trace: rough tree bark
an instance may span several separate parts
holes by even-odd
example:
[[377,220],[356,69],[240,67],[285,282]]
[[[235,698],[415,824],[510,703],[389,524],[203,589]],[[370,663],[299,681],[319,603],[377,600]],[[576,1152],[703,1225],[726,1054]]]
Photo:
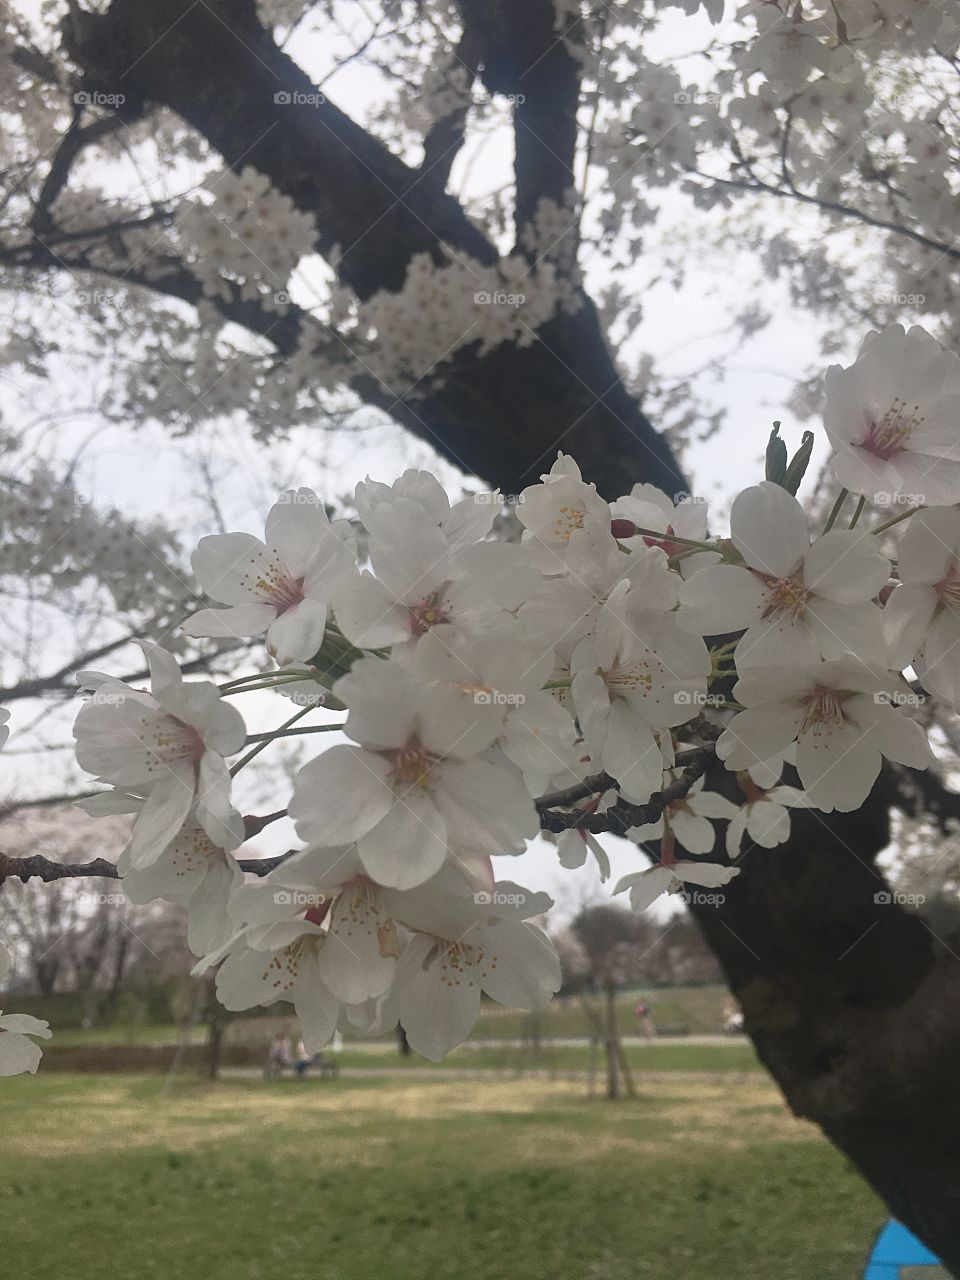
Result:
[[[799,813],[790,844],[775,853],[751,853],[720,909],[699,909],[697,918],[744,1008],[747,1030],[794,1111],[818,1123],[907,1224],[960,1275],[960,963],[914,915],[874,899],[886,887],[873,862],[887,838],[887,798],[880,788],[859,814],[826,818]],[[277,89],[316,92],[308,78],[257,23],[254,0],[115,0],[100,16],[74,9],[64,28],[64,45],[92,89],[127,95],[124,110],[133,115],[146,103],[164,103],[190,122],[233,167],[251,163],[318,220],[320,252],[342,249],[341,275],[363,297],[401,286],[411,255],[426,251],[440,261],[444,246],[489,264],[497,253],[440,183],[462,131],[452,127],[446,152],[435,136],[426,149],[430,172],[410,168],[328,101],[319,107],[274,104]],[[585,296],[580,311],[547,324],[529,348],[502,347],[481,358],[473,347],[460,352],[443,387],[417,399],[364,377],[353,384],[369,403],[378,405],[465,470],[514,494],[565,448],[610,499],[641,479],[673,492],[684,487],[671,453],[619,379],[592,303]],[[572,184],[578,66],[553,27],[555,7],[547,0],[461,0],[467,55],[491,92],[525,96],[515,112],[518,219],[530,218],[542,194],[558,200]],[[167,292],[189,291],[192,283],[172,266]]]

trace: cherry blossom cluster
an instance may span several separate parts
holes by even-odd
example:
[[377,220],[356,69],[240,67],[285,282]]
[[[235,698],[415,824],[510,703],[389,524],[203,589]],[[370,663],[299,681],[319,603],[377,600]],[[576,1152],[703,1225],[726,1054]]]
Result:
[[365,363],[389,385],[435,379],[459,349],[476,344],[481,355],[506,342],[527,347],[536,340],[536,331],[555,315],[559,305],[574,306],[573,286],[562,280],[549,260],[537,260],[533,265],[520,255],[509,255],[490,267],[459,253],[442,265],[425,253],[412,256],[401,291],[381,290],[359,308],[359,333],[372,344]]
[[[179,619],[191,593],[177,564],[179,548],[173,535],[158,522],[134,523],[97,495],[88,493],[43,464],[38,464],[20,481],[8,476],[0,489],[0,539],[4,547],[3,573],[46,580],[56,591],[67,591],[94,577],[105,585],[118,612],[138,610],[148,598],[156,624],[171,626]],[[8,442],[0,432],[0,449]]]
[[283,310],[288,303],[284,291],[290,276],[302,258],[314,250],[317,232],[313,216],[297,209],[290,197],[275,189],[265,175],[246,165],[238,175],[228,168],[207,178],[203,185],[213,199],[189,203],[177,220],[181,235],[189,251],[190,268],[209,297],[230,300],[233,296],[232,280],[237,282],[242,299],[259,299],[266,309]]
[[[551,900],[496,873],[492,859],[519,855],[540,835],[553,842],[562,868],[595,859],[602,879],[610,874],[601,832],[624,836],[638,848],[638,866],[615,886],[638,911],[686,884],[717,890],[739,874],[742,854],[788,840],[793,810],[852,811],[864,803],[885,760],[922,770],[935,760],[917,710],[928,693],[960,708],[960,360],[921,329],[870,333],[853,365],[827,370],[824,421],[840,491],[823,526],[816,529],[795,495],[809,460],[809,443],[791,460],[776,428],[767,446],[766,477],[734,498],[728,537],[711,532],[707,503],[640,483],[611,504],[564,454],[511,504],[523,533],[506,541],[499,493],[476,493],[453,503],[430,472],[408,470],[392,486],[367,479],[355,489],[358,523],[332,519],[311,489],[288,490],[269,511],[263,540],[243,532],[203,537],[193,556],[194,573],[210,604],[182,622],[187,637],[263,637],[272,668],[222,684],[185,678],[168,650],[143,640],[151,676],[149,691],[92,671],[79,676],[88,695],[76,719],[77,762],[107,788],[82,804],[90,814],[132,814],[132,835],[118,866],[133,900],[171,899],[187,906],[198,970],[216,966],[219,997],[233,1011],[289,999],[297,1009],[308,1049],[319,1049],[338,1028],[373,1034],[402,1022],[415,1049],[436,1059],[467,1037],[482,996],[529,1009],[549,1001],[561,981],[557,955],[541,924]],[[250,832],[232,793],[235,774],[279,736],[331,733],[340,737],[299,767],[282,811],[293,820],[300,845],[263,876],[241,869],[235,854]],[[286,696],[295,710],[278,730],[250,737],[233,699],[266,688]],[[16,1041],[15,1052],[29,1069],[34,1052]]]

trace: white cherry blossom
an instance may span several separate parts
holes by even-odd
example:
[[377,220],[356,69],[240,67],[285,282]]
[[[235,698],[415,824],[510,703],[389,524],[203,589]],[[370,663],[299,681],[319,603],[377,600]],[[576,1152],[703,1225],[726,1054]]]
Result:
[[810,802],[803,792],[793,787],[783,785],[764,790],[751,781],[740,780],[747,799],[736,811],[728,826],[726,836],[726,852],[732,859],[739,856],[744,837],[766,849],[775,847],[789,840],[791,826],[789,809],[800,807],[810,807]]
[[661,732],[696,716],[705,698],[710,659],[704,642],[684,631],[672,615],[645,610],[643,593],[620,583],[600,610],[595,631],[578,645],[572,660],[572,695],[587,747],[598,767],[616,778],[625,797],[642,804],[661,786],[664,763]]
[[611,872],[609,857],[606,851],[594,835],[588,831],[573,827],[557,835],[549,835],[550,840],[555,843],[560,864],[566,869],[577,869],[585,864],[588,852],[592,855],[599,871],[601,882],[605,882],[609,879]]
[[434,628],[419,641],[409,658],[409,669],[423,685],[421,715],[427,734],[436,744],[446,738],[450,749],[462,754],[467,741],[476,751],[496,743],[523,774],[531,795],[539,794],[555,774],[571,765],[575,726],[569,709],[544,688],[552,674],[553,652],[538,635],[508,615],[478,635],[466,635],[447,625]]
[[734,696],[746,709],[735,716],[717,743],[717,753],[730,769],[743,770],[776,754],[796,741],[796,765],[804,790],[813,805],[826,812],[855,810],[865,801],[880,771],[883,756],[901,764],[924,769],[934,760],[924,730],[894,705],[908,688],[899,677],[884,675],[850,658],[834,662],[787,668],[754,668],[740,678],[734,688]]
[[423,508],[432,523],[443,533],[451,550],[483,540],[489,534],[495,518],[502,508],[503,499],[499,492],[485,492],[469,495],[453,505],[439,480],[431,473],[423,470],[408,469],[391,485],[371,480],[369,476],[355,487],[355,504],[361,521],[369,531],[378,506],[392,504],[398,497],[414,501]]
[[432,900],[428,892],[421,895],[416,912],[405,911],[405,923],[416,929],[400,957],[390,993],[379,1014],[381,1027],[402,1023],[413,1049],[435,1062],[465,1040],[480,1013],[481,992],[510,1008],[535,1009],[546,1005],[561,984],[560,964],[551,940],[528,918],[539,914],[550,905],[550,899],[507,882],[498,882],[492,893],[478,894],[474,903],[448,896],[442,903]]
[[666,554],[660,548],[644,547],[627,555],[622,552],[615,538],[609,532],[586,528],[571,535],[566,554],[566,575],[546,578],[536,595],[520,609],[519,616],[530,628],[551,640],[558,662],[567,663],[578,644],[593,631],[602,605],[617,585],[623,581],[633,587],[648,612],[667,612],[676,605],[681,582],[680,575],[670,570]]
[[[696,551],[688,547],[684,540],[702,542],[708,539],[709,503],[691,494],[677,494],[674,499],[650,483],[635,484],[630,493],[611,503],[612,530],[622,544],[635,551],[644,546],[657,546],[670,557],[680,557],[680,571],[683,576],[718,560],[717,552]],[[649,529],[666,534],[665,538],[657,539],[650,536],[618,529],[618,522],[624,522],[639,529]]]
[[199,821],[191,816],[157,860],[148,865],[123,870],[127,855],[123,854],[118,864],[122,876],[124,892],[132,902],[142,904],[161,899],[182,905],[188,908],[187,935],[188,945],[195,955],[202,956],[221,946],[232,933],[234,927],[228,915],[227,906],[231,893],[242,883],[243,876],[235,859],[214,843]]
[[349,707],[345,732],[359,744],[335,746],[305,765],[296,776],[289,810],[302,840],[321,847],[357,842],[359,857],[368,874],[381,885],[411,889],[437,873],[448,856],[470,859],[520,852],[538,828],[535,809],[516,769],[506,758],[479,754],[487,729],[485,717],[475,715],[451,721],[423,714],[426,686],[400,661],[369,658],[360,661],[333,688]]
[[901,584],[894,589],[883,610],[884,635],[888,644],[890,664],[899,669],[912,665],[926,688],[955,706],[960,706],[960,509],[942,508],[917,513],[911,517],[898,548],[898,574]]
[[400,947],[398,928],[385,907],[383,892],[365,873],[354,846],[344,848],[307,849],[290,858],[268,877],[282,903],[285,893],[295,905],[297,892],[308,899],[314,894],[323,907],[311,914],[325,926],[325,932],[312,944],[318,948],[318,969],[325,986],[344,1003],[357,1004],[382,996],[391,983]]
[[95,691],[78,713],[74,728],[77,761],[101,781],[138,794],[143,800],[127,853],[130,866],[148,866],[170,845],[194,808],[197,819],[214,844],[229,851],[239,846],[244,836],[243,819],[230,802],[230,777],[224,757],[240,750],[246,738],[243,718],[235,708],[222,701],[215,685],[208,681],[185,682],[174,658],[154,643],[140,641],[151,672],[151,693],[135,690],[110,676],[82,672],[78,680]]
[[615,886],[614,895],[629,891],[631,908],[638,912],[645,911],[654,901],[665,893],[671,894],[683,892],[684,884],[691,884],[710,889],[721,887],[738,875],[740,869],[707,862],[693,862],[681,860],[667,864],[658,863],[647,869],[624,876]]
[[250,920],[228,943],[199,962],[194,972],[203,972],[213,964],[221,963],[215,980],[218,1000],[228,1010],[239,1011],[284,1000],[293,1004],[300,1024],[302,1038],[308,1053],[318,1052],[327,1044],[336,1028],[342,1004],[322,981],[318,969],[324,929],[301,910],[295,915],[277,908],[275,893],[283,893],[262,883],[251,888],[264,891],[261,907],[247,903]]
[[527,487],[519,496],[516,511],[525,529],[522,541],[536,551],[539,565],[545,574],[565,573],[568,548],[572,535],[581,529],[610,534],[611,516],[610,506],[598,493],[594,484],[585,482],[575,461],[560,452],[550,471],[541,477],[541,483]]
[[[42,1057],[42,1051],[31,1037],[47,1039],[52,1035],[47,1022],[29,1015],[17,1014],[3,1014],[0,1009],[0,1078],[26,1072],[35,1074]],[[5,947],[0,943],[0,984],[4,981],[11,969],[11,958]]]
[[520,547],[502,542],[452,543],[442,526],[428,518],[421,503],[411,498],[401,497],[374,505],[366,523],[370,536],[370,558],[373,570],[356,573],[339,587],[335,604],[337,620],[345,635],[356,644],[370,648],[396,644],[421,636],[433,626],[449,624],[475,630],[492,623],[516,608],[534,592],[540,581],[529,552]]
[[360,1004],[383,995],[390,986],[400,948],[398,929],[385,909],[381,891],[365,874],[353,847],[306,850],[289,859],[257,882],[239,886],[232,894],[229,911],[235,922],[234,936],[202,962],[202,968],[223,961],[217,977],[218,991],[227,1008],[240,1009],[290,998],[295,1005],[307,1040],[320,1049],[335,1029],[342,1003]]
[[[655,822],[632,828],[626,833],[630,839],[640,843],[658,840],[667,843],[671,855],[676,842],[689,853],[704,855],[712,852],[716,841],[716,832],[712,822],[718,820],[732,821],[738,808],[717,792],[704,789],[702,778],[685,796],[668,804],[661,818]],[[665,856],[662,847],[661,857]]]
[[234,637],[266,634],[267,651],[281,664],[305,660],[316,654],[322,645],[333,594],[355,564],[354,535],[345,521],[330,523],[324,507],[313,491],[305,488],[286,492],[270,510],[266,522],[265,542],[247,533],[217,534],[202,538],[193,557],[194,572],[206,594],[229,608],[200,610],[183,624],[184,633],[191,636]]
[[900,495],[927,506],[949,505],[960,501],[960,435],[956,429],[960,411],[960,359],[919,326],[905,332],[900,325],[892,325],[881,333],[869,333],[855,362],[850,367],[833,366],[826,372],[824,423],[834,451],[831,462],[838,481],[848,489],[881,504],[888,504]]
[[743,491],[734,502],[731,514],[731,539],[745,566],[722,564],[705,567],[688,578],[680,590],[680,621],[698,635],[706,635],[746,629],[734,652],[738,670],[753,665],[808,663],[820,657],[833,660],[851,652],[867,661],[882,662],[880,607],[872,601],[890,577],[890,564],[868,532],[832,530],[811,543],[806,517],[798,501],[777,484],[766,481]]

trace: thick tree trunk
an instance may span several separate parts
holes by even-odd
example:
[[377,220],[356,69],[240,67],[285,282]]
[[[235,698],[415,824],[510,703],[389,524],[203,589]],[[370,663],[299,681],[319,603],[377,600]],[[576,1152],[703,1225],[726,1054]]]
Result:
[[960,939],[937,939],[922,919],[896,904],[873,861],[889,838],[883,780],[858,813],[825,815],[796,810],[790,843],[773,851],[754,849],[745,856],[741,875],[725,888],[722,907],[695,906],[698,921],[744,1010],[745,1028],[795,1113],[817,1123],[867,1178],[895,1214],[923,1239],[957,1275],[960,1270]]

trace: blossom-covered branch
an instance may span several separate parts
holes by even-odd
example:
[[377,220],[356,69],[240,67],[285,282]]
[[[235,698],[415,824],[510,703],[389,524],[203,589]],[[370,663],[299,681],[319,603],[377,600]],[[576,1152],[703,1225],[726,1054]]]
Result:
[[[508,1003],[542,1003],[560,980],[553,947],[531,918],[548,910],[549,898],[496,877],[492,858],[519,855],[538,834],[554,841],[561,866],[577,867],[590,853],[606,878],[610,859],[596,835],[615,834],[659,856],[616,884],[637,910],[688,882],[714,891],[738,876],[742,851],[786,842],[795,808],[848,813],[864,804],[885,759],[918,770],[934,759],[904,668],[951,706],[960,705],[960,471],[952,439],[952,410],[960,394],[960,361],[919,330],[871,334],[854,366],[827,371],[825,423],[842,489],[823,531],[814,533],[795,492],[811,454],[808,439],[791,463],[775,431],[767,451],[767,477],[735,498],[728,539],[708,535],[706,504],[640,484],[611,505],[564,455],[514,503],[524,533],[518,545],[495,536],[501,495],[481,492],[453,504],[431,474],[409,470],[392,485],[366,480],[354,500],[367,537],[360,550],[353,524],[334,520],[312,489],[287,490],[267,514],[265,537],[226,532],[201,539],[192,566],[210,604],[182,620],[186,635],[237,641],[262,636],[273,668],[223,683],[187,679],[171,652],[143,639],[151,690],[93,671],[79,675],[87,696],[75,725],[78,761],[107,788],[79,802],[90,814],[131,814],[131,837],[116,866],[2,859],[3,874],[52,878],[92,874],[119,876],[134,902],[165,896],[188,907],[190,943],[204,967],[219,964],[218,991],[231,1009],[292,997],[310,1043],[320,1047],[340,1021],[372,1031],[402,1018],[415,1046],[436,1057],[464,1036],[483,990]],[[303,763],[281,808],[262,817],[241,817],[234,800],[237,774],[277,741],[319,742],[329,733],[341,739]],[[288,813],[304,848],[267,861],[237,859],[242,842]],[[250,734],[235,702],[271,690],[296,706],[280,727]],[[471,978],[445,1019],[430,1011],[454,970]],[[903,521],[861,519],[868,503],[885,511],[889,493],[908,506]],[[706,780],[719,761],[734,774],[741,805]],[[849,492],[860,496],[848,528],[842,527]]]

